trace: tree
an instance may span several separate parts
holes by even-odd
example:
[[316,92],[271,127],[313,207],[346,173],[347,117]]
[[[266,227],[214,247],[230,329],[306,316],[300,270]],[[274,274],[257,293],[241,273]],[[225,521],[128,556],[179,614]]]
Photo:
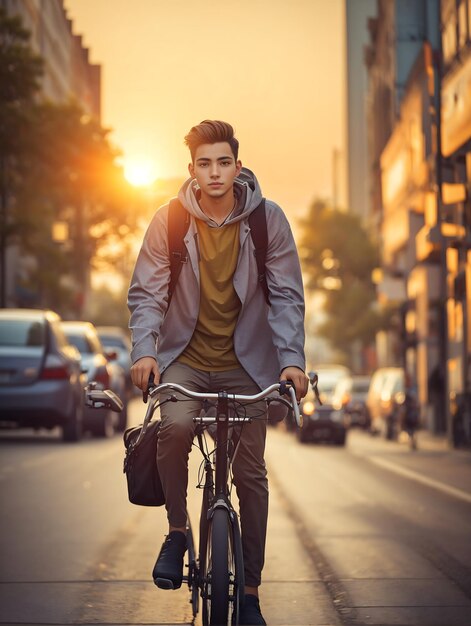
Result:
[[353,346],[355,342],[365,348],[372,343],[378,330],[387,324],[388,312],[380,313],[376,306],[376,291],[372,279],[373,269],[379,265],[379,255],[378,250],[362,226],[359,218],[355,215],[330,208],[326,203],[318,200],[313,203],[306,219],[301,220],[302,234],[300,249],[303,267],[308,279],[308,290],[323,290],[325,294],[325,311],[328,319],[318,329],[321,335],[328,339],[332,346],[351,359]]
[[[121,258],[124,250],[129,249],[131,237],[143,208],[142,200],[124,179],[122,169],[116,161],[119,154],[110,141],[110,131],[102,127],[99,121],[88,116],[77,103],[47,103],[36,97],[39,92],[42,62],[29,48],[29,33],[22,27],[19,17],[10,18],[1,10],[0,15],[0,162],[2,291],[1,306],[5,306],[6,246],[16,243],[27,256],[28,270],[17,285],[23,295],[18,304],[53,307],[60,312],[81,315],[91,267],[99,265],[101,269]],[[68,226],[67,240],[59,244],[53,237],[53,228],[59,221]]]
[[[88,290],[90,269],[105,271],[111,268],[126,273],[128,269],[123,266],[124,259],[128,258],[139,218],[145,207],[142,197],[125,181],[121,167],[117,163],[118,152],[109,141],[109,131],[87,115],[76,103],[59,104],[41,103],[36,109],[35,146],[30,159],[28,179],[19,193],[17,206],[22,208],[18,218],[22,220],[21,241],[24,249],[43,260],[30,275],[30,283],[36,286],[39,300],[46,304],[53,301],[59,311],[62,304],[70,309],[70,291],[74,292],[75,304],[69,314],[83,315],[84,295]],[[68,226],[68,241],[60,248],[50,235],[55,222],[65,222]],[[51,281],[47,268],[51,261],[73,280],[68,281],[69,289],[64,289],[64,281]],[[58,253],[63,255],[62,262],[57,259]]]
[[6,249],[9,242],[18,233],[18,226],[11,217],[10,211],[13,200],[24,175],[24,159],[31,146],[31,132],[33,124],[34,98],[39,89],[42,72],[42,61],[37,55],[33,54],[29,46],[29,33],[22,27],[20,18],[7,16],[4,10],[0,8],[0,258],[1,268],[0,285],[0,307],[6,306]]

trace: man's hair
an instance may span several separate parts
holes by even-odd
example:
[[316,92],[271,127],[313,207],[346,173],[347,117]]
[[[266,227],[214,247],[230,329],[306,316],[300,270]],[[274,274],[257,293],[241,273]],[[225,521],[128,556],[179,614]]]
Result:
[[215,120],[205,120],[193,127],[185,137],[185,143],[190,150],[192,161],[194,161],[196,151],[199,146],[206,144],[211,144],[225,142],[229,143],[236,162],[238,158],[239,142],[234,136],[234,130],[232,126],[226,122]]

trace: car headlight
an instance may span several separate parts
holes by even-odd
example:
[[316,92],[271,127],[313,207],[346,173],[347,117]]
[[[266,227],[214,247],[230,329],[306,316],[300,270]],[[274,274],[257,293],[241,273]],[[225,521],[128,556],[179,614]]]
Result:
[[313,402],[309,401],[305,401],[302,407],[302,409],[303,413],[307,415],[311,415],[313,414],[315,410],[315,406]]

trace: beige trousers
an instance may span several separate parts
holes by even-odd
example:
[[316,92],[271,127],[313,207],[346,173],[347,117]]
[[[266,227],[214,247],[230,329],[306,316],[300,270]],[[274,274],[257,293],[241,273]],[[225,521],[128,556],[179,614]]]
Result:
[[[264,455],[266,432],[265,405],[263,401],[245,406],[245,415],[254,417],[253,422],[242,425],[239,447],[233,463],[233,476],[239,502],[246,585],[259,587],[264,560],[268,507],[268,483]],[[159,435],[157,454],[157,462],[165,496],[168,519],[171,526],[182,527],[186,525],[186,503],[188,480],[188,458],[192,445],[195,427],[192,418],[201,412],[201,402],[188,399],[184,402],[167,402],[161,409],[162,424]],[[243,368],[222,372],[207,372],[176,362],[163,373],[161,381],[181,384],[194,391],[207,392],[216,392],[223,390],[234,393],[253,394],[261,390]],[[161,400],[165,399],[165,394],[161,394]]]

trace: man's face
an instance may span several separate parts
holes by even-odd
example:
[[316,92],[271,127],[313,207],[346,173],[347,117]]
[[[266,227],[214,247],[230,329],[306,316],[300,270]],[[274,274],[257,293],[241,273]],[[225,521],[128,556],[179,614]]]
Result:
[[202,193],[214,198],[218,198],[223,196],[232,190],[234,180],[240,172],[242,165],[240,161],[236,161],[233,154],[229,143],[225,142],[211,144],[204,144],[198,147],[195,154],[194,162],[189,164],[189,171],[191,176],[196,179]]

